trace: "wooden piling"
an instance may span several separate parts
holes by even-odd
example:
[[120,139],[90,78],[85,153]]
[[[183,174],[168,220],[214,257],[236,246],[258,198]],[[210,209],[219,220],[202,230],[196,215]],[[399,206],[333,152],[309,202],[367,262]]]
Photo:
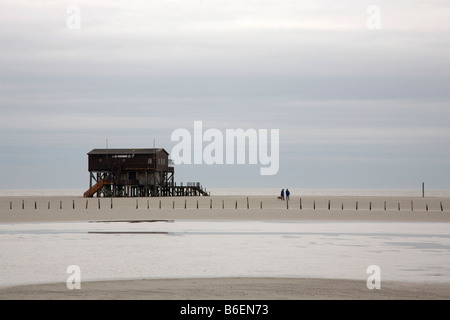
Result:
[[172,208],[175,209],[175,201],[173,199],[173,204]]
[[222,200],[222,209],[224,209],[224,200]]
[[12,201],[10,201],[10,210],[12,210]]
[[412,199],[411,202],[411,211],[414,211],[414,205]]
[[62,201],[60,201],[60,209],[62,209]]
[[73,200],[73,209],[75,209],[75,200]]
[[442,213],[444,210],[443,209],[443,205],[441,200],[440,205],[440,206]]
[[22,200],[22,209],[24,209],[24,200]]
[[369,211],[373,210],[372,209],[372,204],[373,203],[369,202]]
[[313,210],[317,209],[316,208],[315,199],[313,202]]
[[329,199],[328,201],[328,209],[329,211],[331,207],[331,203]]
[[237,199],[235,202],[235,209],[237,209]]
[[260,207],[261,211],[263,207],[262,205],[262,201],[260,201]]
[[48,203],[48,209],[50,209],[50,200]]
[[249,198],[247,196],[247,209],[249,209]]
[[[113,199],[111,196],[110,204],[110,208],[113,209]],[[147,204],[148,206],[148,201]]]
[[34,202],[35,206],[35,211],[37,208],[37,202],[36,201]]
[[302,210],[302,198],[300,198],[299,203],[299,209]]
[[161,209],[161,200],[159,200],[159,209]]
[[402,210],[401,209],[400,202],[398,202],[398,211]]
[[425,193],[424,182],[422,182],[422,197],[424,198],[425,197]]
[[212,209],[212,199],[210,199],[210,209]]
[[85,208],[88,209],[88,199],[86,200],[86,204]]
[[199,204],[197,199],[196,206],[196,208],[199,209]]
[[388,210],[387,209],[387,205],[385,200],[384,202],[384,211]]
[[136,199],[136,209],[138,209],[138,199]]
[[428,202],[426,205],[426,211],[429,211]]
[[187,209],[187,200],[185,199],[184,205],[184,209]]
[[358,201],[356,201],[356,204],[355,209],[358,210]]

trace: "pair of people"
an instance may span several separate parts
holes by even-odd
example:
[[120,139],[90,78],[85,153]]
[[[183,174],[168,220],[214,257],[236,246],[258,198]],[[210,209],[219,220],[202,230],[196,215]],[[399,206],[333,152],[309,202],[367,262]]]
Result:
[[285,189],[282,189],[281,192],[281,196],[282,200],[285,200],[285,196],[286,194],[286,199],[289,200],[290,192],[287,188],[285,193]]

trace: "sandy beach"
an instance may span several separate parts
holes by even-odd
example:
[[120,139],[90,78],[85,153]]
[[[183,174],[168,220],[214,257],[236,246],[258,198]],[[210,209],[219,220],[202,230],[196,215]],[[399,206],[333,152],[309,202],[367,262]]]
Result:
[[291,197],[290,201],[280,201],[276,197],[260,196],[212,196],[210,197],[174,197],[152,198],[91,198],[87,199],[80,197],[0,197],[0,223],[68,221],[119,220],[161,219],[184,220],[215,220],[288,220],[299,221],[303,220],[344,221],[382,221],[427,222],[450,222],[450,198],[442,197],[429,198],[405,197]]
[[158,300],[299,300],[325,300],[329,299],[356,300],[378,300],[401,299],[412,300],[419,299],[423,300],[450,299],[450,284],[436,284],[401,282],[384,282],[380,290],[368,290],[364,281],[355,280],[329,279],[257,278],[215,278],[211,279],[169,279],[98,281],[84,282],[80,290],[68,290],[65,283],[29,285],[0,289],[0,299],[45,299],[58,300],[62,299],[87,300],[112,299],[135,300],[145,299]]
[[[215,196],[211,197],[143,198],[86,199],[79,197],[0,197],[0,224],[38,223],[76,221],[153,221],[157,220],[266,221],[329,221],[350,222],[354,221],[450,223],[450,198],[386,197],[292,197],[289,202],[277,200],[276,197],[258,196]],[[369,290],[363,280],[335,279],[252,277],[215,277],[213,278],[189,278],[95,281],[83,281],[81,290],[68,290],[65,283],[33,284],[0,288],[0,299],[154,299],[158,300],[185,299],[203,300],[210,299],[264,299],[268,300],[295,299],[450,299],[450,283],[437,283],[384,281],[380,290]]]

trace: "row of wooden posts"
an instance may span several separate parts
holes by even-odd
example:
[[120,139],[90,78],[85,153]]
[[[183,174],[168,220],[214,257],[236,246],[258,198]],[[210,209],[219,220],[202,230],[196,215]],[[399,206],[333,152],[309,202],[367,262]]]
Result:
[[[250,204],[249,199],[247,196],[246,207],[248,209],[250,209]],[[299,203],[299,209],[302,210],[303,208],[302,202],[302,198],[300,198]],[[411,211],[414,211],[414,201],[411,201],[410,208]],[[209,209],[213,209],[213,202],[211,198],[209,204]],[[328,200],[328,204],[327,209],[331,211],[331,200]],[[286,209],[289,209],[290,200],[286,200]],[[316,211],[316,202],[314,199],[312,209]],[[355,210],[359,210],[359,204],[356,200],[355,206]],[[445,211],[441,200],[440,205],[440,211]],[[59,209],[63,209],[63,203],[61,200],[59,203]],[[384,211],[388,210],[387,209],[387,203],[388,202],[384,201]],[[110,204],[110,208],[113,209],[113,198],[111,198]],[[236,199],[235,203],[234,208],[238,210],[238,202]],[[101,207],[101,202],[99,197],[98,202],[98,209],[102,208]],[[259,209],[263,209],[263,203],[264,202],[260,201]],[[398,203],[397,208],[399,212],[401,209],[401,205],[399,201]],[[87,199],[86,202],[85,209],[88,209],[89,199]],[[139,209],[139,203],[137,198],[136,201],[136,209]],[[25,209],[25,202],[26,201],[22,200],[22,209]],[[184,202],[184,209],[187,209],[187,199]],[[372,211],[372,202],[369,202],[369,210]],[[13,210],[13,203],[14,202],[10,201],[10,209]],[[428,202],[425,206],[426,211],[429,211],[429,207]],[[161,209],[162,207],[162,203],[160,199],[158,208]],[[175,200],[173,200],[172,205],[172,209],[175,209]],[[75,209],[75,199],[72,202],[72,208]],[[150,203],[147,199],[147,209],[150,209]],[[222,209],[225,209],[225,203],[222,199]],[[196,208],[199,209],[199,204],[198,199],[196,203]],[[34,205],[34,209],[37,209],[37,203],[35,200]],[[51,207],[50,202],[48,202],[48,209],[52,208]],[[344,210],[344,205],[342,202],[341,210]]]

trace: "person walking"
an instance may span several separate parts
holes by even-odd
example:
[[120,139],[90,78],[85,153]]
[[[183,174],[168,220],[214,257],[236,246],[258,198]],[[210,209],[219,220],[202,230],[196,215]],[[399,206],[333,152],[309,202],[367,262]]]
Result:
[[290,192],[287,188],[286,191],[286,199],[289,200]]
[[283,188],[281,191],[281,199],[284,200],[285,200],[284,195],[285,195],[284,190]]

